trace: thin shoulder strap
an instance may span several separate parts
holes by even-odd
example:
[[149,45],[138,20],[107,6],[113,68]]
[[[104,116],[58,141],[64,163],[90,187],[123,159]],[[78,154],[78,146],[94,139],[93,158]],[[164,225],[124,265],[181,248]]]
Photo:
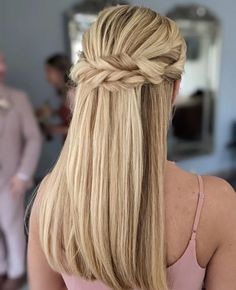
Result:
[[200,219],[201,214],[204,201],[204,196],[203,181],[202,177],[198,175],[199,190],[198,197],[198,202],[197,209],[194,222],[192,234],[191,240],[195,240],[196,238],[196,234]]

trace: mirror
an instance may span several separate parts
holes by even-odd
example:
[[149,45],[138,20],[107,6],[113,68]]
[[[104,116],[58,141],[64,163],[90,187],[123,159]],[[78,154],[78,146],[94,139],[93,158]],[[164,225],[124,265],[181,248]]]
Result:
[[169,159],[180,160],[198,155],[210,153],[213,149],[214,145],[214,134],[215,112],[219,83],[221,36],[221,32],[219,20],[208,10],[204,7],[191,5],[192,6],[177,6],[166,15],[177,22],[186,41],[188,47],[185,71],[182,81],[180,93],[177,99],[173,117],[172,124],[169,135],[168,145]]
[[78,59],[79,55],[78,54],[82,49],[82,38],[83,34],[97,18],[97,14],[103,9],[107,6],[115,5],[120,4],[128,4],[124,2],[113,0],[85,0],[85,1],[72,7],[67,13],[67,31],[69,44],[69,48],[71,56],[72,62],[75,63]]
[[[170,159],[179,160],[192,157],[198,155],[209,153],[213,150],[214,140],[214,116],[218,90],[219,81],[221,37],[220,23],[214,15],[203,6],[177,6],[166,15],[177,22],[182,32],[188,47],[186,67],[182,82],[180,94],[177,99],[172,125],[169,132],[168,149]],[[67,28],[69,41],[69,45],[72,61],[76,62],[79,56],[78,54],[82,49],[81,43],[83,34],[95,20],[99,11],[108,5],[125,4],[128,3],[112,0],[108,1],[102,0],[87,0],[82,3],[75,5],[67,14]]]

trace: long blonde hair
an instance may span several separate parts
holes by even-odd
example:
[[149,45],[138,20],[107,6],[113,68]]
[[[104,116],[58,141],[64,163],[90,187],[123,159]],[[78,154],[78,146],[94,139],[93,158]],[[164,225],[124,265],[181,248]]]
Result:
[[96,21],[84,35],[82,44],[83,50],[80,59],[73,69],[71,75],[72,80],[78,84],[72,121],[64,147],[57,163],[45,182],[45,192],[42,196],[39,218],[41,244],[47,259],[53,269],[61,273],[67,273],[89,280],[99,280],[113,289],[133,289],[168,290],[166,278],[165,218],[163,178],[167,156],[167,132],[172,109],[172,98],[175,81],[181,78],[185,62],[186,46],[178,28],[174,22],[147,8],[125,5],[107,8],[100,13]]

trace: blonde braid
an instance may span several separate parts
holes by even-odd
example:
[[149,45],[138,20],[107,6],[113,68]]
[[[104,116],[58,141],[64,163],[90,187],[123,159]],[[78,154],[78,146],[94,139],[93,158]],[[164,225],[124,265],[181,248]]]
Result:
[[104,57],[100,57],[95,60],[87,59],[82,53],[80,59],[72,71],[71,76],[72,80],[77,83],[85,84],[92,89],[102,87],[110,91],[118,91],[121,89],[128,89],[136,87],[140,85],[149,84],[159,85],[165,80],[171,81],[179,75],[180,79],[183,71],[179,68],[183,66],[185,51],[183,47],[179,59],[173,65],[161,60],[160,56],[158,61],[154,60],[150,60],[145,57],[134,58],[125,53],[118,55]]
[[46,257],[52,268],[60,273],[67,273],[88,280],[99,280],[112,289],[119,290],[141,289],[146,290],[168,290],[166,272],[164,180],[167,153],[167,135],[172,106],[172,100],[175,81],[181,78],[184,68],[186,53],[186,45],[176,24],[172,21],[147,8],[127,5],[106,8],[99,15],[96,21],[84,35],[82,43],[83,53],[79,61],[74,67],[71,74],[74,81],[78,84],[72,121],[67,139],[59,160],[47,180],[39,214],[41,243]]

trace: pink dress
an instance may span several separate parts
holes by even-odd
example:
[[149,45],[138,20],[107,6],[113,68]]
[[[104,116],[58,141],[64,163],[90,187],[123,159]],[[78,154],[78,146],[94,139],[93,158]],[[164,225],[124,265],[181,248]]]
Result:
[[[195,218],[191,239],[186,250],[179,260],[174,264],[167,268],[167,272],[169,288],[171,290],[202,290],[206,269],[201,267],[198,263],[197,259],[196,250],[196,234],[199,222],[204,200],[203,186],[203,182],[201,176],[198,176],[199,186],[199,196],[198,205]],[[62,276],[68,289],[69,290],[112,290],[99,281],[91,282],[75,277],[62,274]]]

